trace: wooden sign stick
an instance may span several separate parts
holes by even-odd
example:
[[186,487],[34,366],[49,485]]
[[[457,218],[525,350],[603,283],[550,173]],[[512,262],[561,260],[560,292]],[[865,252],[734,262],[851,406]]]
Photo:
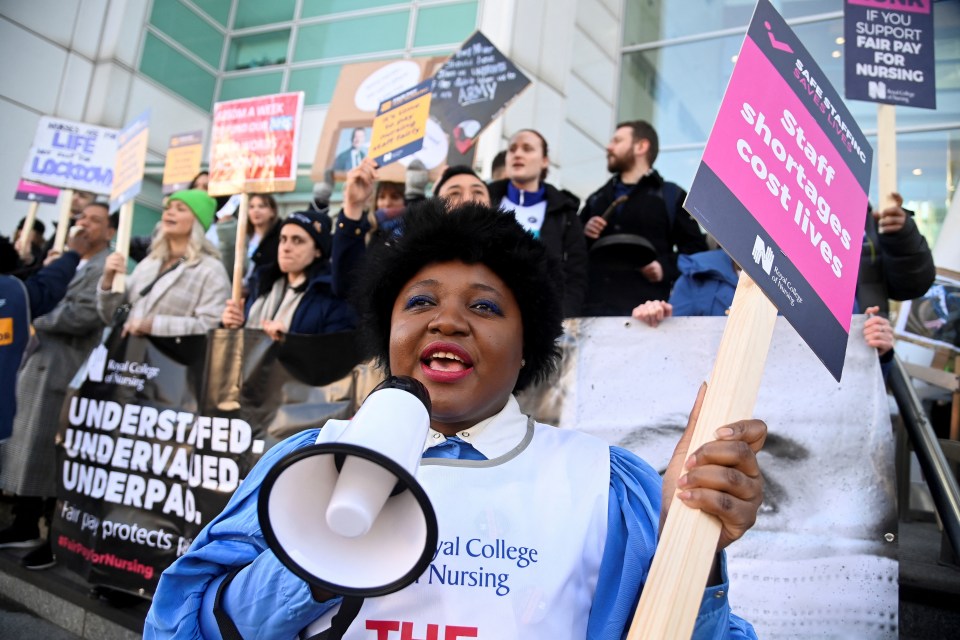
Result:
[[237,225],[234,262],[232,288],[232,298],[242,310],[242,292],[246,255],[246,249],[249,197],[248,193],[242,193],[237,215]]
[[31,247],[32,243],[31,238],[38,211],[39,202],[35,201],[31,201],[28,206],[28,211],[21,229],[18,241],[18,250],[20,258],[25,262],[32,255]]
[[[674,640],[691,636],[720,535],[721,525],[714,517],[686,506],[674,496],[641,598],[627,638],[631,640]],[[742,270],[735,295],[702,406],[689,447],[690,452],[715,439],[714,432],[720,427],[738,420],[751,419],[778,311],[754,281]]]
[[889,206],[898,204],[890,197],[892,193],[897,191],[896,123],[895,112],[895,106],[887,104],[878,104],[877,152],[878,170],[878,192],[879,198],[878,209],[882,210]]
[[[134,202],[135,201],[131,200],[121,205],[119,216],[118,227],[116,235],[116,245],[115,250],[124,256],[125,260],[129,257],[129,246],[131,237]],[[112,287],[112,291],[116,293],[123,293],[125,290],[125,271],[121,271],[114,276]]]
[[52,250],[59,253],[63,252],[70,226],[72,211],[71,212],[73,192],[73,189],[65,189],[60,192],[59,206],[60,204],[59,218]]

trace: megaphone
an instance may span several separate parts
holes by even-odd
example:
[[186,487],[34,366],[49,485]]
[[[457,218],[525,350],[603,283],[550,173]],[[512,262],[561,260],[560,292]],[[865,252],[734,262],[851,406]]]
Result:
[[435,512],[426,494],[415,478],[429,430],[431,405],[428,392],[420,382],[408,377],[390,377],[372,391],[337,439],[300,449],[281,459],[266,476],[258,499],[258,514],[264,537],[280,561],[300,578],[327,591],[347,596],[368,597],[385,595],[406,587],[424,573],[436,549],[438,530]]

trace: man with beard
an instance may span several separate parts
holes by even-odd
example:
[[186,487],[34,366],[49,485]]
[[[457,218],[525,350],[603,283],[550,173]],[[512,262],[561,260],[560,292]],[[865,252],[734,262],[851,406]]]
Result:
[[669,298],[672,283],[678,276],[677,253],[690,254],[708,250],[705,239],[698,225],[682,207],[686,192],[675,184],[664,180],[653,167],[658,153],[658,137],[654,128],[644,120],[620,123],[606,148],[608,169],[614,176],[602,187],[588,198],[580,216],[590,253],[587,298],[584,304],[584,316],[629,316],[634,307],[648,300],[664,300]]

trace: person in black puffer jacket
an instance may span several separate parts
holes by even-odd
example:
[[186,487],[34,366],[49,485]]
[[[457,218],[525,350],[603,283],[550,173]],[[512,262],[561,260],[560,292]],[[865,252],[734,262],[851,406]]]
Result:
[[511,137],[507,151],[507,179],[496,181],[488,185],[491,204],[515,215],[518,222],[545,245],[548,254],[559,263],[564,317],[576,317],[581,315],[587,284],[587,248],[581,224],[577,214],[580,202],[576,196],[567,191],[560,190],[545,181],[549,164],[547,140],[539,133],[531,129],[522,129]]
[[319,334],[353,330],[356,326],[356,317],[350,304],[333,294],[329,265],[331,219],[327,215],[313,211],[293,212],[278,225],[279,247],[277,260],[273,263],[261,265],[255,270],[251,279],[251,292],[242,311],[234,301],[229,300],[221,318],[223,326],[230,328],[260,328],[277,341],[284,333],[307,334]]

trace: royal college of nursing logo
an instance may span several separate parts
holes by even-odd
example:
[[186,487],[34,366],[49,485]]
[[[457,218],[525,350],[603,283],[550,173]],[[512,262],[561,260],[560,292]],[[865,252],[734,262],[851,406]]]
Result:
[[868,94],[871,99],[885,100],[887,96],[886,84],[882,81],[868,81]]
[[140,392],[144,390],[146,383],[155,379],[160,374],[160,368],[145,362],[126,360],[113,360],[108,357],[108,349],[103,345],[99,345],[92,352],[87,361],[86,377],[90,382],[110,384],[133,388]]
[[108,350],[105,346],[101,344],[94,349],[88,359],[87,364],[87,378],[92,382],[103,382],[104,374],[106,366]]
[[756,264],[760,265],[769,276],[771,269],[773,263],[774,255],[772,247],[768,246],[761,237],[757,234],[752,254],[752,256]]

